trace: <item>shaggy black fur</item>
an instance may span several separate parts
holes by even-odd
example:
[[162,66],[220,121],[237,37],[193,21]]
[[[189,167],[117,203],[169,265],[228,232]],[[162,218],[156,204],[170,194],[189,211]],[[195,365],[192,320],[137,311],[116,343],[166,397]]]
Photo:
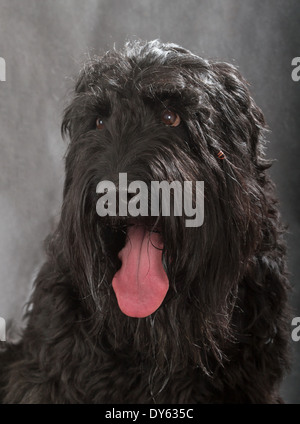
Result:
[[[204,60],[175,44],[129,42],[122,51],[112,51],[93,59],[84,66],[76,85],[74,97],[64,116],[62,130],[71,139],[66,157],[66,176],[61,217],[57,230],[47,240],[47,259],[36,280],[28,314],[28,324],[20,344],[7,346],[1,357],[1,398],[5,403],[280,403],[279,386],[287,366],[287,318],[286,305],[288,285],[285,266],[285,244],[273,186],[265,170],[271,166],[263,155],[265,121],[262,113],[250,95],[245,81],[235,67],[226,63]],[[115,181],[120,172],[127,172],[130,181],[205,181],[205,217],[203,227],[186,228],[184,217],[161,217],[158,224],[145,220],[142,225],[159,227],[164,242],[163,261],[170,283],[170,289],[161,307],[149,317],[137,319],[125,316],[119,309],[111,282],[120,265],[118,253],[125,244],[127,219],[100,218],[96,213],[96,186],[103,178]],[[160,116],[165,109],[174,111],[182,118],[178,127],[165,126]],[[103,119],[103,130],[95,128],[98,116]],[[226,159],[217,157],[221,150]]]

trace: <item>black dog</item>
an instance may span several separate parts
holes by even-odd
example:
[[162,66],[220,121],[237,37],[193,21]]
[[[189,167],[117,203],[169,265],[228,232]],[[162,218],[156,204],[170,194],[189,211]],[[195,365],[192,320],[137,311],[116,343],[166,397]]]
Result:
[[[112,51],[85,64],[76,85],[74,98],[65,113],[61,130],[71,139],[66,157],[66,176],[61,218],[57,229],[47,241],[47,261],[38,275],[28,314],[28,324],[20,344],[7,346],[1,357],[1,398],[6,403],[280,403],[279,385],[288,365],[286,300],[288,288],[285,265],[285,244],[273,186],[265,170],[271,166],[263,154],[265,121],[262,113],[251,98],[245,81],[233,65],[202,59],[175,44],[129,42],[121,52]],[[127,174],[128,182],[143,181],[149,189],[152,181],[204,181],[204,224],[196,227],[186,227],[186,216],[152,216],[99,216],[95,208],[100,197],[97,184],[105,179],[116,184],[116,196],[119,192],[118,179],[121,173]],[[193,205],[196,194],[193,188]]]

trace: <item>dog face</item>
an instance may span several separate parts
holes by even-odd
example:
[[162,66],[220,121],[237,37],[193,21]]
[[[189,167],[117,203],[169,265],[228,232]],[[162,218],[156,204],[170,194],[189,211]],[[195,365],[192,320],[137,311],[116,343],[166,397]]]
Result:
[[[76,85],[74,97],[64,116],[62,131],[71,137],[66,157],[66,176],[62,214],[59,230],[63,255],[69,265],[73,280],[84,298],[88,309],[105,319],[131,322],[141,326],[154,319],[161,322],[166,314],[170,323],[177,321],[187,343],[192,345],[190,351],[198,352],[199,345],[208,344],[218,360],[220,341],[229,336],[234,309],[240,288],[240,283],[251,270],[254,253],[269,243],[269,202],[265,193],[269,184],[264,171],[269,165],[263,158],[262,152],[264,120],[263,115],[250,96],[247,85],[235,67],[229,64],[205,60],[176,45],[155,42],[127,44],[123,51],[108,52],[102,57],[96,57],[84,66]],[[119,191],[119,174],[126,174],[128,183],[141,180],[149,188],[152,181],[166,182],[204,181],[204,224],[194,228],[186,227],[186,216],[169,215],[126,217],[120,215],[101,217],[96,213],[98,182],[111,181]],[[114,338],[122,337],[122,326],[118,325]],[[136,318],[143,318],[143,324],[137,324]],[[134,288],[130,282],[132,275],[135,282]]]

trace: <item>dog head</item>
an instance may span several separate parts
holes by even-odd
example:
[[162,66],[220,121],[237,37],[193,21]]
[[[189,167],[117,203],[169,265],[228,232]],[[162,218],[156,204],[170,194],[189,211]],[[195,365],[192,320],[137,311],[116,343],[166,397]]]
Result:
[[[265,193],[268,182],[264,171],[270,165],[263,157],[263,130],[265,125],[263,115],[252,99],[245,81],[235,67],[227,63],[205,60],[176,45],[153,41],[128,43],[122,51],[111,51],[86,63],[77,81],[73,98],[66,110],[62,126],[63,133],[69,135],[70,141],[66,157],[66,177],[61,222],[58,230],[61,235],[63,256],[88,308],[103,320],[131,322],[141,326],[153,321],[160,322],[168,336],[168,349],[172,350],[172,338],[179,340],[173,333],[182,331],[182,338],[190,347],[192,360],[199,364],[199,346],[209,345],[216,358],[220,361],[220,346],[224,338],[228,336],[240,283],[251,267],[253,255],[266,243],[268,222],[268,203]],[[193,227],[186,226],[187,216],[176,214],[172,208],[169,216],[163,216],[160,209],[157,216],[124,216],[118,212],[120,205],[116,199],[117,214],[100,217],[96,210],[99,197],[99,183],[106,181],[114,182],[116,198],[120,193],[119,175],[126,175],[127,184],[141,180],[149,190],[153,181],[204,182],[204,222]],[[115,327],[115,340],[123,337],[124,327]],[[195,207],[197,191],[193,185],[191,198]],[[132,201],[132,193],[126,192],[125,200]],[[135,286],[130,285],[129,279],[134,279]]]

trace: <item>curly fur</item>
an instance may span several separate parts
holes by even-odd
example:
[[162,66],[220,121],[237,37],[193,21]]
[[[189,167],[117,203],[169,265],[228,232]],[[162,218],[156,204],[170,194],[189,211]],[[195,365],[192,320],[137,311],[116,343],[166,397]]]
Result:
[[[288,284],[286,276],[284,230],[280,220],[274,188],[266,171],[272,164],[263,157],[265,120],[250,94],[246,82],[234,66],[223,62],[205,60],[176,45],[152,41],[127,43],[122,51],[112,51],[91,60],[85,65],[76,84],[74,96],[64,115],[62,130],[70,139],[66,160],[66,176],[61,218],[56,231],[47,239],[47,259],[36,280],[28,314],[28,324],[19,345],[7,345],[1,360],[1,398],[6,403],[278,403],[280,382],[288,366],[287,331],[287,296]],[[114,180],[119,172],[127,172],[131,180],[205,181],[205,223],[200,228],[186,228],[182,216],[159,217],[164,246],[163,257],[171,287],[162,306],[148,318],[128,318],[119,309],[111,285],[112,279],[119,266],[118,253],[125,243],[127,219],[100,218],[96,213],[96,184],[104,179]],[[161,110],[171,108],[180,115],[182,123],[176,128],[167,127],[160,122]],[[98,132],[94,124],[99,115],[105,120],[105,129]],[[220,160],[217,155],[220,150],[226,155],[226,160]],[[149,221],[142,225],[156,225]]]

